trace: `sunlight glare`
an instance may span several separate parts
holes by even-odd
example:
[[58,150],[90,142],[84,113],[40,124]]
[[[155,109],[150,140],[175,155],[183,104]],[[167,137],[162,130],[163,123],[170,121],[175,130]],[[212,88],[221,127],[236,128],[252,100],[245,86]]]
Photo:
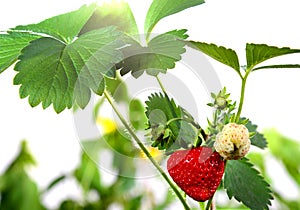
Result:
[[102,5],[105,4],[118,4],[124,2],[128,2],[128,0],[98,0],[97,3],[100,7]]

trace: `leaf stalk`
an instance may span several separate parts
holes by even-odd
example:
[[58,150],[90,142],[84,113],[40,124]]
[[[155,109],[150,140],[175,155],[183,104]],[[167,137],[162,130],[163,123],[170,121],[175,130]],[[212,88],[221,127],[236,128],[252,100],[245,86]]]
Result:
[[237,114],[235,118],[235,122],[238,123],[240,118],[243,106],[245,95],[245,91],[247,79],[252,69],[248,69],[246,72],[246,74],[242,78],[242,82],[241,89],[240,98],[238,110]]

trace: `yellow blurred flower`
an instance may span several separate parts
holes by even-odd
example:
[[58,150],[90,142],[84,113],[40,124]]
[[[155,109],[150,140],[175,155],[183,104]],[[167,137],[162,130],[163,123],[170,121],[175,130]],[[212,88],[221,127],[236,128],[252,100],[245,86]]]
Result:
[[[162,156],[163,154],[161,150],[159,150],[156,148],[149,146],[146,147],[149,152],[154,159],[159,162],[160,161],[162,160]],[[146,159],[147,159],[147,157],[143,151],[141,151],[140,156],[141,158]]]
[[103,134],[110,133],[111,133],[117,130],[117,125],[115,121],[109,118],[105,117],[99,116],[96,121],[97,125],[101,126],[101,127]]

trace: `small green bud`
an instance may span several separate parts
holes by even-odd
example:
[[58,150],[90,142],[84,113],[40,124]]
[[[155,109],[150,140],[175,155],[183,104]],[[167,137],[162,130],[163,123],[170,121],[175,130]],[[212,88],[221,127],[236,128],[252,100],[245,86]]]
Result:
[[225,109],[227,106],[227,101],[224,97],[218,96],[215,101],[215,105],[218,107],[216,108],[222,110]]

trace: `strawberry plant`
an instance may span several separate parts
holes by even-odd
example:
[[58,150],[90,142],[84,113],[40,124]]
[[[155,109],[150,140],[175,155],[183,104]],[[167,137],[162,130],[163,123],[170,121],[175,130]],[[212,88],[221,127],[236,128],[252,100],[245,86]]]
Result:
[[[28,98],[29,104],[33,107],[40,105],[45,109],[52,105],[56,112],[60,113],[66,109],[77,108],[85,109],[93,94],[103,97],[110,105],[134,142],[143,152],[170,187],[186,209],[190,209],[185,194],[198,201],[202,209],[214,209],[213,197],[217,189],[225,189],[229,199],[233,198],[252,209],[268,209],[273,198],[269,185],[247,157],[250,147],[255,146],[264,150],[267,146],[266,138],[257,131],[257,126],[242,115],[247,80],[250,74],[263,69],[284,68],[300,68],[299,64],[265,64],[266,61],[276,57],[300,52],[300,49],[283,48],[261,44],[246,43],[246,65],[241,65],[237,54],[233,49],[188,39],[188,31],[184,29],[176,29],[157,35],[151,32],[156,24],[164,18],[194,6],[202,4],[204,0],[153,0],[145,19],[144,32],[145,36],[140,36],[132,11],[127,3],[121,2],[99,6],[95,4],[84,6],[75,11],[50,18],[36,24],[16,26],[0,33],[0,73],[13,65],[17,73],[13,81],[14,85],[19,85],[20,98]],[[212,102],[207,104],[213,109],[213,116],[209,119],[206,127],[197,122],[196,118],[172,98],[160,78],[160,74],[167,74],[181,59],[187,48],[192,48],[232,68],[237,74],[241,82],[239,102],[232,101],[225,87],[217,93],[212,93]],[[114,95],[116,88],[129,73],[138,80],[142,80],[144,75],[152,76],[162,90],[151,93],[143,108],[138,100],[128,104],[135,113],[130,114],[130,124],[118,107]],[[141,121],[146,120],[147,126],[144,131],[145,139],[151,141],[151,146],[163,151],[167,159],[167,173],[153,157],[136,131],[144,129],[134,115],[139,115]],[[77,177],[82,173],[78,170]],[[123,95],[123,100],[129,99]]]

